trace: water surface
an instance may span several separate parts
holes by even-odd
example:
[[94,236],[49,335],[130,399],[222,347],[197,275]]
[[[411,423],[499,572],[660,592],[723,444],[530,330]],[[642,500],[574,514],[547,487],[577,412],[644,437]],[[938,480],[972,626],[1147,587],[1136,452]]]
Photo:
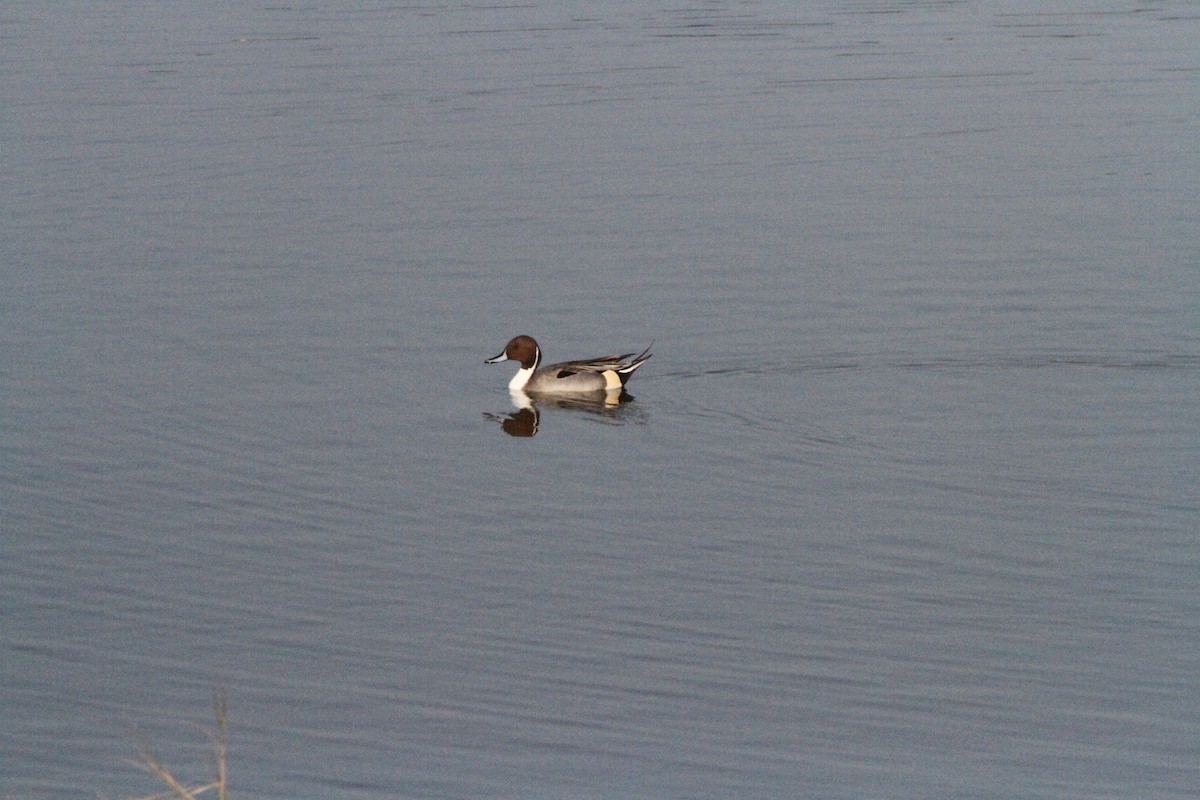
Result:
[[[44,798],[145,795],[160,787],[124,762],[140,735],[185,776],[199,778],[212,689],[229,690],[232,791],[245,798],[1189,797],[1200,783],[1199,556],[1200,290],[1196,252],[1200,18],[1188,5],[1071,7],[1023,3],[1001,13],[966,3],[707,3],[642,10],[621,4],[429,5],[317,7],[25,2],[4,7],[0,304],[0,553],[1,795]],[[539,408],[536,436],[508,436],[510,367],[481,364],[516,333],[534,334],[554,361],[656,347],[618,409]]]

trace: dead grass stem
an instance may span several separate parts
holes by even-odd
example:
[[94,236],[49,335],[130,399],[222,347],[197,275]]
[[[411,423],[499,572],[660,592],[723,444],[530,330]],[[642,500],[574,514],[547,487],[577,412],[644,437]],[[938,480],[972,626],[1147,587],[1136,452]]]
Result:
[[214,694],[215,727],[203,726],[210,747],[213,763],[214,779],[207,783],[189,786],[178,780],[172,772],[153,752],[145,741],[138,737],[137,757],[128,762],[156,776],[169,787],[169,791],[128,799],[133,800],[167,800],[172,797],[181,800],[197,800],[200,795],[215,790],[218,800],[228,800],[227,779],[227,751],[226,738],[228,714],[227,695],[224,690],[217,690]]

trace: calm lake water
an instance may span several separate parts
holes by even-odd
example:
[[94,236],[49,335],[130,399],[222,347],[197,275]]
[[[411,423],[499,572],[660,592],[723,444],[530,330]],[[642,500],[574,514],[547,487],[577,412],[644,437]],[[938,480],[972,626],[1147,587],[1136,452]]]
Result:
[[[0,798],[141,796],[166,788],[123,761],[144,740],[185,779],[203,778],[213,690],[228,691],[231,788],[237,798],[1193,798],[1200,780],[1200,14],[1193,3],[1121,4],[910,2],[625,4],[58,3],[8,2],[0,14],[0,261],[0,709]],[[616,409],[539,406],[535,431],[505,390],[514,367],[482,364],[517,333],[534,334],[551,360],[655,349]]]

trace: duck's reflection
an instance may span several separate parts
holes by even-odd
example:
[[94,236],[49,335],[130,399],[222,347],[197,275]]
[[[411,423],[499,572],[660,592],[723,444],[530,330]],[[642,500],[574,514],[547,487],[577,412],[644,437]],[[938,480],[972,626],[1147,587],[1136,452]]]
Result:
[[608,417],[613,415],[625,403],[634,398],[622,388],[608,392],[574,396],[532,397],[521,390],[510,390],[510,396],[516,410],[505,414],[485,413],[485,417],[499,423],[504,432],[515,437],[531,437],[538,433],[542,409],[558,409],[576,411]]

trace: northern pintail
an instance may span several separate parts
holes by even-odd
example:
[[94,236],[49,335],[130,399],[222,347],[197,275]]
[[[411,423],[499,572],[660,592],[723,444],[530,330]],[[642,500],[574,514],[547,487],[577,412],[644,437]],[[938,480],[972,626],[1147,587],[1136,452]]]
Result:
[[628,354],[552,364],[538,369],[542,356],[538,344],[532,337],[523,335],[511,339],[500,354],[484,363],[496,363],[508,360],[519,361],[520,368],[509,384],[510,391],[540,394],[580,395],[620,391],[635,371],[651,357],[648,348],[639,355]]

